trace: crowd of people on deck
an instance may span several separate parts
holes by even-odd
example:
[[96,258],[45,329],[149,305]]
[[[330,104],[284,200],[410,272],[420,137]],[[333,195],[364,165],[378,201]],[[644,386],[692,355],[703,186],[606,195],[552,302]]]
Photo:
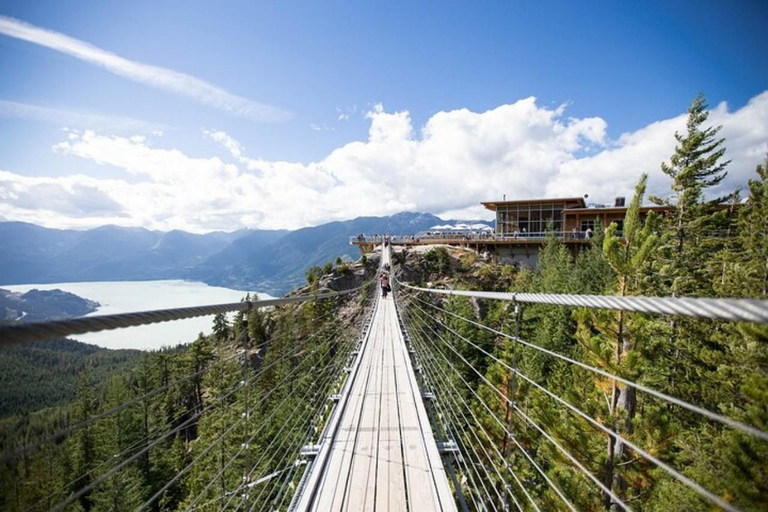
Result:
[[[455,233],[439,231],[428,231],[418,235],[410,235],[396,236],[375,234],[366,236],[362,232],[355,237],[358,242],[383,243],[388,246],[392,243],[404,244],[413,243],[418,243],[422,241],[443,240],[453,240],[474,241],[533,238],[543,238],[546,233],[529,233],[525,226],[520,229],[516,228],[510,233],[497,233],[486,231],[475,233]],[[563,232],[561,237],[573,240],[590,240],[594,235],[594,229],[588,226],[583,232],[574,227],[569,233]]]

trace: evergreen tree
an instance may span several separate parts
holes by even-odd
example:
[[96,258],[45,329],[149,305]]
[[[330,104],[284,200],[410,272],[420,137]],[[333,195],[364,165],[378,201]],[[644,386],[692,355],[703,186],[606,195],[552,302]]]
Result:
[[[95,429],[93,425],[86,425],[75,434],[75,475],[78,479],[75,490],[90,485],[93,479],[91,472],[97,465],[96,443],[97,444]],[[79,421],[86,422],[98,413],[98,399],[96,389],[91,377],[91,369],[87,366],[81,377],[76,404],[76,411]],[[85,511],[89,511],[93,505],[91,493],[85,493],[78,500],[80,505]]]
[[756,298],[764,298],[768,296],[768,155],[765,162],[756,168],[757,178],[748,181],[749,195],[748,200],[740,211],[738,219],[738,234],[739,246],[737,250],[738,257],[731,272],[738,278],[734,285],[729,291],[735,296],[740,296]]
[[614,270],[606,260],[603,253],[603,242],[605,238],[605,231],[599,221],[595,226],[595,234],[589,241],[589,246],[579,252],[574,263],[573,293],[602,295],[612,288],[615,282],[615,275]]
[[[717,281],[722,273],[717,255],[724,247],[724,231],[727,227],[727,210],[718,207],[727,197],[705,200],[707,190],[721,183],[725,177],[728,161],[724,161],[724,139],[716,138],[721,127],[704,127],[708,117],[707,106],[703,96],[698,95],[688,110],[687,130],[685,134],[674,134],[678,143],[669,163],[662,163],[662,170],[672,179],[671,196],[663,201],[653,197],[654,202],[667,205],[672,210],[664,215],[661,223],[662,235],[658,250],[653,253],[653,277],[647,281],[643,295],[714,296]],[[727,347],[711,336],[714,326],[712,321],[682,317],[669,318],[666,326],[658,326],[657,333],[665,332],[664,338],[656,344],[653,364],[658,376],[657,384],[666,392],[714,410],[727,398],[725,390],[703,385],[709,378],[716,379],[717,367],[726,355]],[[697,416],[680,412],[681,418],[690,428],[701,420]]]
[[700,295],[706,292],[708,283],[702,277],[706,275],[705,255],[712,250],[712,237],[709,232],[718,228],[717,218],[712,211],[715,206],[723,203],[727,197],[705,200],[705,192],[723,181],[727,174],[725,170],[729,162],[722,160],[725,153],[724,139],[717,137],[721,127],[703,127],[709,115],[704,97],[700,94],[693,101],[689,109],[685,134],[674,133],[678,143],[669,163],[663,162],[661,166],[663,172],[672,179],[672,195],[664,200],[652,196],[651,201],[669,206],[674,210],[668,217],[665,226],[669,232],[667,243],[670,257],[667,273],[669,291],[681,296]]
[[[107,417],[99,423],[97,433],[97,444],[96,449],[102,462],[99,467],[100,473],[114,466],[115,457],[141,442],[142,437],[141,414],[139,408],[127,408]],[[114,474],[93,490],[93,502],[96,510],[127,511],[136,509],[147,496],[143,487],[144,483],[140,472],[135,463]],[[129,388],[122,377],[115,377],[109,382],[104,408],[111,409],[131,399]]]
[[[631,380],[637,380],[640,373],[640,361],[635,351],[645,336],[644,331],[646,323],[642,315],[631,314],[623,311],[581,310],[579,314],[579,327],[578,336],[590,355],[593,364]],[[656,219],[654,212],[650,212],[643,226],[640,221],[640,209],[646,188],[647,175],[643,175],[636,187],[633,199],[625,215],[623,237],[618,236],[618,225],[614,222],[608,227],[603,243],[603,255],[616,277],[614,293],[620,296],[635,295],[641,292],[650,257],[657,244],[658,238],[655,233]],[[635,388],[617,384],[616,380],[597,377],[597,388],[610,388],[607,415],[610,419],[610,428],[624,437],[632,437],[635,430],[634,422],[637,401]],[[626,474],[632,469],[625,459],[629,458],[623,443],[614,438],[609,438],[605,466],[605,485],[610,489],[623,491],[627,488]],[[618,506],[606,495],[606,506],[614,510]]]
[[229,339],[230,331],[230,327],[227,319],[225,313],[220,313],[215,315],[213,323],[213,333],[216,339],[220,343],[225,342]]

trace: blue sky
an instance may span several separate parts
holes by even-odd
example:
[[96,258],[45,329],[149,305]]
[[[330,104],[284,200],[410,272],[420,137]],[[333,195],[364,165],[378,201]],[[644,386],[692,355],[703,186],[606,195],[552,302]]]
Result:
[[[484,189],[495,195],[552,195],[579,185],[598,197],[628,192],[643,164],[653,173],[665,155],[637,149],[636,145],[659,146],[655,141],[674,129],[694,95],[703,90],[712,108],[726,102],[714,117],[736,136],[734,186],[743,181],[765,151],[766,114],[763,94],[768,87],[768,5],[764,2],[699,2],[694,9],[684,2],[526,2],[126,2],[38,1],[0,3],[0,14],[41,29],[60,33],[136,63],[183,74],[229,95],[212,101],[201,88],[167,85],[112,70],[35,42],[0,33],[0,171],[5,171],[5,207],[0,212],[4,218],[77,228],[108,222],[166,229],[176,227],[198,230],[246,227],[293,227],[364,214],[387,214],[401,208],[447,213],[483,214],[475,207]],[[209,210],[179,204],[170,189],[174,179],[184,180],[184,167],[201,165],[198,184],[217,185],[226,176],[239,181],[240,205],[228,212],[220,204],[226,195],[212,201]],[[611,188],[599,182],[607,176],[581,176],[602,165],[607,169],[634,164],[629,175],[617,174]],[[453,191],[463,177],[457,161],[486,185],[463,196]],[[284,202],[257,195],[266,188],[298,186],[309,186]],[[48,197],[61,187],[60,209],[34,207],[18,197]],[[265,206],[285,210],[300,202],[318,201],[316,215],[298,211],[277,218]],[[136,213],[147,208],[131,197],[151,192],[170,207],[154,207],[152,215]],[[150,170],[159,161],[180,167],[173,179]],[[446,181],[451,187],[443,202],[432,197],[434,181]],[[485,132],[493,127],[519,126],[498,142]],[[466,151],[441,161],[439,143]],[[425,144],[423,128],[432,121],[433,144]],[[91,216],[85,203],[112,205]],[[264,207],[248,214],[249,204],[262,201]],[[515,149],[545,147],[540,154]],[[540,177],[540,187],[521,186]],[[346,201],[363,195],[366,202]],[[534,104],[517,104],[535,96]],[[501,106],[520,106],[497,113]],[[375,129],[385,134],[373,141]]]

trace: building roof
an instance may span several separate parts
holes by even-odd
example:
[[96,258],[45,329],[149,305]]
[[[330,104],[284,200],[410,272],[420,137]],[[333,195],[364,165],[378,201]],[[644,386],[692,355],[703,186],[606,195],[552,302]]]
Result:
[[565,203],[571,203],[575,207],[587,207],[583,197],[577,197],[575,198],[552,198],[530,199],[526,199],[506,201],[496,201],[482,202],[481,204],[490,210],[495,211],[501,206],[525,205],[534,204],[542,204]]

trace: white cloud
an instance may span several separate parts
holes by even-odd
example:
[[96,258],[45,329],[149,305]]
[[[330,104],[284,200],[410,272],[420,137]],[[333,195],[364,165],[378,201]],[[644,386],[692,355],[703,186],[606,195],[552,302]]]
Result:
[[[670,181],[660,170],[660,163],[669,159],[677,142],[672,135],[676,132],[685,133],[687,114],[682,114],[673,118],[653,123],[637,131],[623,134],[613,144],[594,155],[583,158],[575,158],[563,163],[557,176],[548,183],[544,191],[548,196],[589,194],[596,202],[609,202],[614,196],[631,196],[633,188],[641,173],[649,172],[649,192],[658,195],[668,195]],[[747,180],[753,176],[756,165],[763,162],[768,151],[768,90],[750,100],[746,106],[734,112],[729,112],[726,104],[722,103],[711,111],[707,124],[715,126],[722,125],[720,136],[726,139],[726,158],[732,161],[727,168],[728,176],[717,188],[711,191],[712,195],[727,193],[745,186]]]
[[344,109],[336,107],[337,117],[337,121],[349,121],[353,115],[357,112],[357,106],[352,104],[352,107],[348,107]]
[[109,180],[100,180],[82,175],[76,175],[59,178],[21,176],[5,171],[0,171],[0,216],[6,219],[62,227],[94,227],[106,224],[123,224],[134,225],[134,220],[128,217],[121,205],[113,199],[112,194],[121,183]]
[[113,73],[141,83],[187,97],[237,116],[259,121],[273,121],[287,118],[287,113],[281,109],[232,94],[224,89],[192,76],[172,70],[133,61],[64,34],[35,26],[16,19],[0,15],[0,33],[52,49],[104,68]]
[[210,131],[204,130],[204,134],[220,144],[236,157],[239,159],[242,157],[243,149],[238,141],[233,138],[223,131]]
[[[305,163],[251,159],[239,142],[223,131],[205,131],[204,135],[219,143],[233,163],[218,157],[193,158],[176,149],[157,147],[151,138],[110,136],[91,131],[70,131],[54,148],[60,155],[80,158],[121,169],[131,176],[131,182],[82,176],[59,178],[26,178],[6,172],[0,182],[1,216],[54,226],[89,225],[108,216],[117,224],[197,231],[246,227],[293,228],[364,215],[384,215],[406,210],[426,211],[467,219],[489,214],[479,206],[480,201],[507,198],[578,196],[588,193],[594,202],[608,202],[618,195],[630,196],[641,171],[650,173],[650,191],[665,194],[670,181],[660,172],[660,162],[670,156],[675,144],[674,131],[684,129],[685,115],[662,120],[610,141],[606,134],[607,124],[602,118],[567,118],[565,105],[555,109],[539,106],[532,97],[482,113],[462,109],[434,114],[420,130],[414,127],[408,112],[388,112],[379,104],[367,114],[370,124],[367,140],[342,145],[318,162]],[[726,104],[718,105],[711,113],[711,124],[722,124],[731,163],[723,191],[743,185],[768,151],[768,91],[756,97],[742,108],[729,113]],[[96,190],[113,201],[93,218],[69,210],[67,204],[56,206],[56,215],[38,211],[18,197],[37,184],[36,179],[64,187],[68,193]],[[49,197],[54,189],[44,189]]]
[[46,107],[24,103],[5,100],[0,100],[0,117],[4,117],[28,119],[65,126],[113,131],[152,131],[162,134],[163,125],[133,118],[118,117]]

